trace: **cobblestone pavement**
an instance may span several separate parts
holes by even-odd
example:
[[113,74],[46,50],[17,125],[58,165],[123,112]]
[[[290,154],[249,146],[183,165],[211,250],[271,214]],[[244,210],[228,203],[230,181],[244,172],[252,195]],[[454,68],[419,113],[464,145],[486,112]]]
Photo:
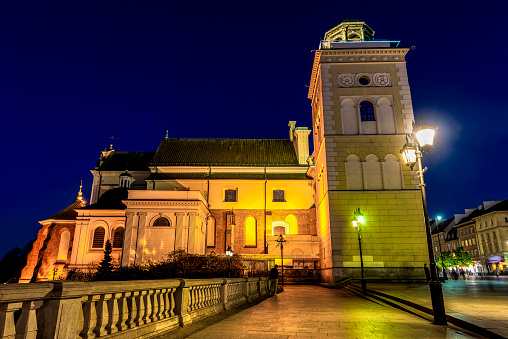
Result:
[[284,292],[240,312],[193,334],[188,338],[254,338],[258,339],[269,338],[292,338],[296,337],[311,338],[323,338],[328,337],[343,338],[471,338],[467,334],[451,326],[441,326],[433,325],[430,321],[388,306],[381,305],[350,294],[343,290],[329,289],[318,286],[290,286],[285,287]]
[[[502,276],[498,277],[492,276],[479,277],[469,276],[465,280],[449,281],[442,284],[443,294],[446,313],[476,324],[488,329],[503,336],[508,336],[508,276]],[[375,283],[368,284],[368,288],[396,296],[416,303],[431,308],[430,290],[428,286],[424,284],[386,284]]]

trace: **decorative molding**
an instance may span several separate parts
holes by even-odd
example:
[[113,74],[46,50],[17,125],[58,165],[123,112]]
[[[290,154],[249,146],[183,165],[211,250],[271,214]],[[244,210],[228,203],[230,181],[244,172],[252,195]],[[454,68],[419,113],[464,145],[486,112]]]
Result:
[[[391,87],[392,85],[391,77],[390,73],[346,73],[344,74],[338,74],[338,87]],[[367,85],[363,85],[358,81],[362,77],[368,77],[370,81]]]

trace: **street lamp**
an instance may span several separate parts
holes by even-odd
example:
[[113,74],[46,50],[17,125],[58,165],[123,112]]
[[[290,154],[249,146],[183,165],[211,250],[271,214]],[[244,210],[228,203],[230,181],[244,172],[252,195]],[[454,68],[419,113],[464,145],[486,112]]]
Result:
[[228,246],[227,250],[226,248],[226,254],[228,257],[228,276],[230,279],[231,275],[231,261],[233,254],[233,249],[232,251],[231,246]]
[[437,210],[436,213],[436,226],[438,238],[439,247],[441,256],[442,267],[443,273],[443,279],[446,280],[447,280],[446,270],[445,269],[444,258],[440,240],[441,234],[440,236],[439,224],[441,220],[441,216],[437,215]]
[[418,120],[418,125],[413,125],[413,129],[412,133],[406,135],[406,143],[401,150],[402,154],[407,166],[413,167],[417,165],[418,174],[420,182],[419,184],[421,192],[424,213],[427,241],[430,266],[431,280],[429,284],[433,309],[434,319],[434,324],[442,325],[447,323],[441,284],[438,279],[435,259],[433,250],[429,218],[424,180],[423,176],[427,169],[422,167],[421,156],[422,158],[422,151],[428,153],[433,146],[433,140],[437,127],[425,124],[421,114]]
[[283,253],[283,247],[285,242],[287,242],[282,234],[279,234],[279,238],[276,240],[275,241],[279,243],[281,251],[281,285],[284,286],[284,272]]
[[360,211],[359,207],[354,213],[354,215],[352,221],[352,225],[357,229],[359,245],[360,256],[361,266],[361,282],[362,294],[366,295],[368,293],[367,290],[365,277],[364,272],[363,258],[362,254],[361,239],[361,226],[363,225],[364,219],[363,215]]

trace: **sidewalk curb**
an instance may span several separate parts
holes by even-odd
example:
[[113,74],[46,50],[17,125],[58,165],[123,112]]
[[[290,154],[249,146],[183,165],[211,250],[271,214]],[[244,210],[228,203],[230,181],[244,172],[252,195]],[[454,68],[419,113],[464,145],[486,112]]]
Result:
[[[508,338],[492,331],[474,322],[474,319],[459,313],[452,313],[455,315],[447,314],[446,316],[449,323],[482,336],[495,339],[508,339]],[[396,302],[406,305],[415,309],[428,315],[433,316],[433,310],[427,307],[415,303],[386,293],[368,289],[368,292],[374,297],[390,299]],[[350,284],[346,287],[352,287],[349,290],[357,294],[361,294],[359,287],[353,284]],[[400,309],[397,305],[394,305],[388,300],[387,304]],[[404,310],[412,314],[419,315],[410,310]],[[465,318],[470,318],[467,320],[463,319]]]

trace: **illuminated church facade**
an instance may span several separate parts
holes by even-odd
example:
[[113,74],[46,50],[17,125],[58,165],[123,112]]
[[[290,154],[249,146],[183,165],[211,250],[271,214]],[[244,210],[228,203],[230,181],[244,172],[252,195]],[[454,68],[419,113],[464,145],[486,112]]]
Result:
[[[52,280],[71,268],[85,269],[102,260],[105,243],[109,239],[113,246],[113,256],[117,265],[141,264],[164,259],[169,252],[180,250],[198,254],[213,253],[220,255],[229,249],[247,259],[282,263],[276,241],[281,233],[285,236],[284,266],[320,269],[322,281],[332,283],[347,277],[360,277],[360,263],[356,229],[351,225],[354,210],[360,208],[366,220],[362,233],[363,256],[367,279],[386,280],[412,280],[424,278],[423,265],[427,261],[424,219],[416,172],[404,166],[399,152],[413,124],[413,113],[406,69],[405,56],[409,49],[400,47],[398,42],[374,40],[372,29],[362,21],[345,20],[327,32],[315,55],[309,90],[313,121],[312,130],[289,122],[289,137],[285,139],[180,139],[164,138],[155,152],[118,152],[111,148],[103,151],[93,173],[93,182],[90,204],[85,207],[80,192],[75,202],[55,215],[43,221],[20,282]],[[309,153],[309,136],[313,138],[314,152]]]

